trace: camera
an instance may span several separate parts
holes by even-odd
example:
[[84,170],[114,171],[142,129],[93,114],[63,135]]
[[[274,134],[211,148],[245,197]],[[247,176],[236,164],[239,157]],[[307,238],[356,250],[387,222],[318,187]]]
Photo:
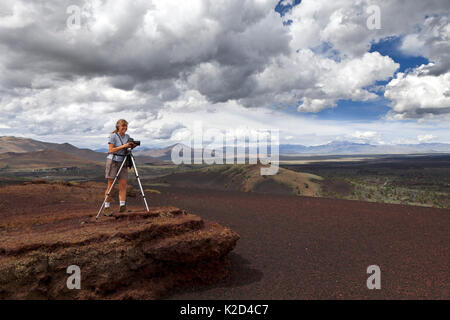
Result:
[[137,141],[130,137],[128,140],[128,142],[130,142],[136,145],[136,146],[140,146],[141,145],[141,141]]

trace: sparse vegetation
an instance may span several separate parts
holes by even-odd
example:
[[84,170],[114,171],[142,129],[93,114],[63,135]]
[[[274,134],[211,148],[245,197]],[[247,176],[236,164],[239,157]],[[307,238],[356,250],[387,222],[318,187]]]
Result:
[[443,160],[437,156],[414,157],[404,157],[390,161],[367,163],[327,164],[318,164],[287,166],[287,168],[304,172],[312,172],[325,178],[321,183],[320,196],[331,198],[400,204],[427,206],[439,208],[450,208],[450,156],[442,156]]
[[145,189],[144,192],[146,193],[161,194],[161,191],[154,189]]
[[[281,192],[285,192],[305,196],[318,196],[331,198],[426,206],[441,208],[450,208],[450,156],[437,156],[396,157],[391,160],[381,157],[381,161],[373,160],[353,162],[313,163],[301,165],[282,165],[278,174],[274,176],[261,176],[259,165],[235,165],[230,164],[207,166],[209,165],[183,165],[177,166],[169,163],[156,165],[142,164],[137,165],[145,188],[170,187],[170,174],[197,172],[208,174],[214,179],[214,174],[222,179],[218,184],[218,189],[229,190],[240,190],[248,192],[270,192],[274,188]],[[7,167],[0,170],[0,183],[4,185],[22,183],[71,183],[75,185],[80,182],[89,181],[104,181],[104,166],[91,165],[73,170],[55,170],[47,168],[15,168]],[[130,179],[130,184],[134,184],[134,179]]]

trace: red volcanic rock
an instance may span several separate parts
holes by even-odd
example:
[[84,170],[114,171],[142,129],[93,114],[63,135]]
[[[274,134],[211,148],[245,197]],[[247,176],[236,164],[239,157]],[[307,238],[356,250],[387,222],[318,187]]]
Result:
[[[156,299],[165,296],[174,290],[193,285],[208,284],[223,278],[227,275],[229,267],[227,255],[235,246],[239,236],[231,230],[174,207],[159,207],[151,209],[150,213],[138,212],[117,215],[113,218],[102,217],[97,222],[91,209],[88,216],[85,211],[68,211],[48,212],[40,217],[34,213],[12,215],[5,211],[0,213],[5,218],[0,228],[0,299]],[[69,276],[66,269],[72,265],[78,266],[81,271],[81,290],[68,290],[66,283]],[[28,185],[21,188],[46,188],[39,185]],[[20,187],[13,187],[9,195],[14,196],[14,188],[20,194]],[[62,191],[71,186],[62,186]]]

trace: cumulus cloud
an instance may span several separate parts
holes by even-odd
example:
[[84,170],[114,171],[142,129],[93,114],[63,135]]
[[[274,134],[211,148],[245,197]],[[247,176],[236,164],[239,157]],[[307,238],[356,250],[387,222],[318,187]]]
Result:
[[369,144],[380,145],[385,144],[384,138],[382,133],[378,131],[369,131],[355,130],[357,131],[350,132],[342,136],[337,138],[336,140],[349,141],[357,143],[364,143]]
[[[341,56],[359,56],[368,51],[372,43],[384,38],[391,36],[406,35],[414,33],[423,26],[425,17],[440,16],[445,16],[449,15],[448,0],[437,0],[423,1],[419,0],[399,1],[392,0],[384,1],[365,1],[337,0],[333,1],[321,0],[307,0],[302,2],[286,15],[284,19],[293,21],[290,28],[293,36],[292,46],[296,49],[319,46],[322,42],[327,42],[331,48],[338,50]],[[381,28],[372,30],[367,27],[367,19],[371,16],[366,10],[373,5],[378,6],[380,10],[380,16]]]
[[447,12],[447,15],[435,15],[427,17],[418,32],[407,35],[404,39],[400,48],[404,53],[415,56],[425,56],[430,62],[406,73],[399,73],[386,87],[385,97],[392,101],[392,110],[387,117],[399,119],[417,118],[421,119],[426,118],[433,118],[437,116],[447,115],[444,120],[450,113],[450,18]]
[[[387,57],[384,61],[379,58],[370,61],[367,52],[372,44],[389,37],[403,37],[401,49],[404,53],[414,56],[424,56],[432,62],[428,67],[428,79],[439,86],[428,97],[424,97],[408,106],[411,101],[406,101],[394,93],[393,87],[398,85],[404,75],[400,74],[390,83],[389,92],[384,97],[394,98],[392,116],[398,118],[418,118],[422,115],[450,113],[442,99],[441,85],[449,85],[446,77],[441,75],[450,71],[450,31],[448,2],[444,1],[410,1],[406,2],[394,1],[351,1],[339,0],[334,2],[324,1],[304,1],[285,16],[292,20],[291,29],[293,37],[291,44],[296,50],[301,50],[305,47],[326,49],[321,56],[327,55],[338,62],[337,73],[345,76],[340,78],[333,74],[326,82],[318,81],[314,83],[326,83],[326,96],[322,96],[306,94],[298,110],[315,112],[327,107],[335,107],[337,99],[350,99],[363,101],[375,97],[364,90],[369,84],[379,80],[388,80],[395,72],[394,63]],[[367,16],[366,10],[370,4],[380,6],[381,29],[370,30],[366,25]],[[410,87],[403,82],[403,95],[413,97],[418,84]],[[333,88],[336,82],[332,79],[339,79],[343,88],[338,87],[341,96],[335,96],[336,92]],[[418,69],[412,71],[411,78],[422,71]],[[350,83],[349,94],[345,94],[346,83]],[[368,83],[363,84],[358,81],[365,78]],[[354,65],[348,73],[347,65]],[[410,108],[412,112],[405,112],[405,108]],[[425,78],[422,82],[422,89],[425,84]]]
[[382,56],[377,52],[367,53],[360,57],[352,59],[346,59],[339,62],[327,57],[320,56],[308,49],[303,49],[288,57],[284,56],[278,58],[262,72],[255,75],[254,79],[256,84],[252,95],[239,100],[246,106],[253,106],[264,105],[264,102],[270,101],[274,104],[296,105],[300,101],[299,111],[312,112],[317,112],[329,107],[334,107],[339,99],[351,99],[365,101],[378,97],[365,88],[380,80],[388,80],[399,66],[390,57]]
[[164,123],[152,136],[157,139],[161,139],[165,140],[166,139],[170,139],[175,132],[180,129],[186,128],[184,125],[179,122],[175,122],[177,123]]
[[[64,132],[68,134],[93,133],[103,131],[109,127],[113,128],[114,118],[123,115],[128,115],[133,118],[138,118],[142,121],[154,119],[157,115],[158,109],[151,104],[153,97],[137,91],[127,91],[111,87],[106,80],[98,78],[90,79],[79,78],[75,81],[64,81],[54,85],[35,88],[21,88],[16,90],[17,94],[3,97],[1,103],[1,115],[8,120],[9,126],[21,128],[25,124],[30,132],[35,134],[46,135]],[[39,83],[46,80],[35,80]]]
[[[0,66],[1,117],[34,133],[48,134],[57,132],[74,133],[82,122],[93,131],[104,130],[97,120],[103,114],[106,120],[118,113],[129,113],[132,119],[153,118],[165,107],[188,111],[243,97],[252,85],[251,75],[265,68],[272,57],[288,52],[289,36],[274,8],[276,4],[275,0],[191,1],[91,1],[47,1],[45,6],[27,1],[6,1],[1,3],[0,44],[1,53]],[[81,11],[80,29],[67,28],[67,8],[75,3]],[[90,125],[89,118],[97,119]]]
[[[417,118],[432,114],[450,113],[448,104],[449,40],[449,25],[446,0],[418,1],[398,1],[304,0],[281,16],[274,10],[278,0],[134,0],[64,0],[39,2],[3,0],[0,7],[0,121],[23,131],[41,135],[76,134],[97,135],[112,127],[117,117],[126,118],[161,140],[181,134],[185,122],[166,119],[166,125],[150,126],[148,122],[161,120],[167,110],[172,114],[196,112],[219,113],[240,106],[248,108],[263,108],[275,106],[291,106],[302,112],[316,112],[336,106],[339,100],[367,101],[378,97],[370,88],[378,82],[391,79],[384,96],[392,101],[392,118]],[[402,50],[413,55],[424,55],[431,61],[429,65],[406,74],[394,74],[399,66],[391,58],[369,50],[371,44],[389,36],[404,36]],[[373,31],[367,28],[367,7],[373,4],[380,5],[382,29]],[[67,8],[75,4],[80,10],[80,28],[69,28]],[[291,6],[295,2],[287,0],[280,5]]]
[[449,92],[450,84],[450,72],[442,74],[437,76],[430,74],[430,69],[434,68],[432,64],[424,65],[407,74],[403,73],[398,73],[396,77],[386,86],[385,97],[392,101],[392,111],[389,115],[397,119],[412,118],[433,117],[440,114],[446,114],[450,113],[450,96]]
[[447,8],[447,13],[442,13],[439,15],[430,16],[425,19],[418,32],[415,32],[404,37],[402,44],[400,48],[407,54],[415,56],[424,56],[434,64],[427,66],[431,75],[437,75],[437,76],[450,71],[450,13]]
[[406,36],[405,36],[400,47],[400,48],[402,52],[409,56],[423,56],[425,43],[422,39],[419,38],[417,34],[410,34]]

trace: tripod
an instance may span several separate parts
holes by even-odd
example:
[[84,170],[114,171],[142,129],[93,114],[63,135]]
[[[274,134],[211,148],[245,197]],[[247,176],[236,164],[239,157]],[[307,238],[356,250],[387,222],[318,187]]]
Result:
[[129,160],[131,161],[133,166],[136,178],[137,179],[144,202],[147,212],[149,212],[148,204],[147,203],[143,188],[140,180],[135,162],[135,159],[130,150],[122,162],[122,163],[119,170],[118,171],[112,184],[106,195],[102,205],[96,217],[97,220],[101,213],[103,209],[107,200],[109,197],[116,182],[117,181],[120,174],[128,159]]

